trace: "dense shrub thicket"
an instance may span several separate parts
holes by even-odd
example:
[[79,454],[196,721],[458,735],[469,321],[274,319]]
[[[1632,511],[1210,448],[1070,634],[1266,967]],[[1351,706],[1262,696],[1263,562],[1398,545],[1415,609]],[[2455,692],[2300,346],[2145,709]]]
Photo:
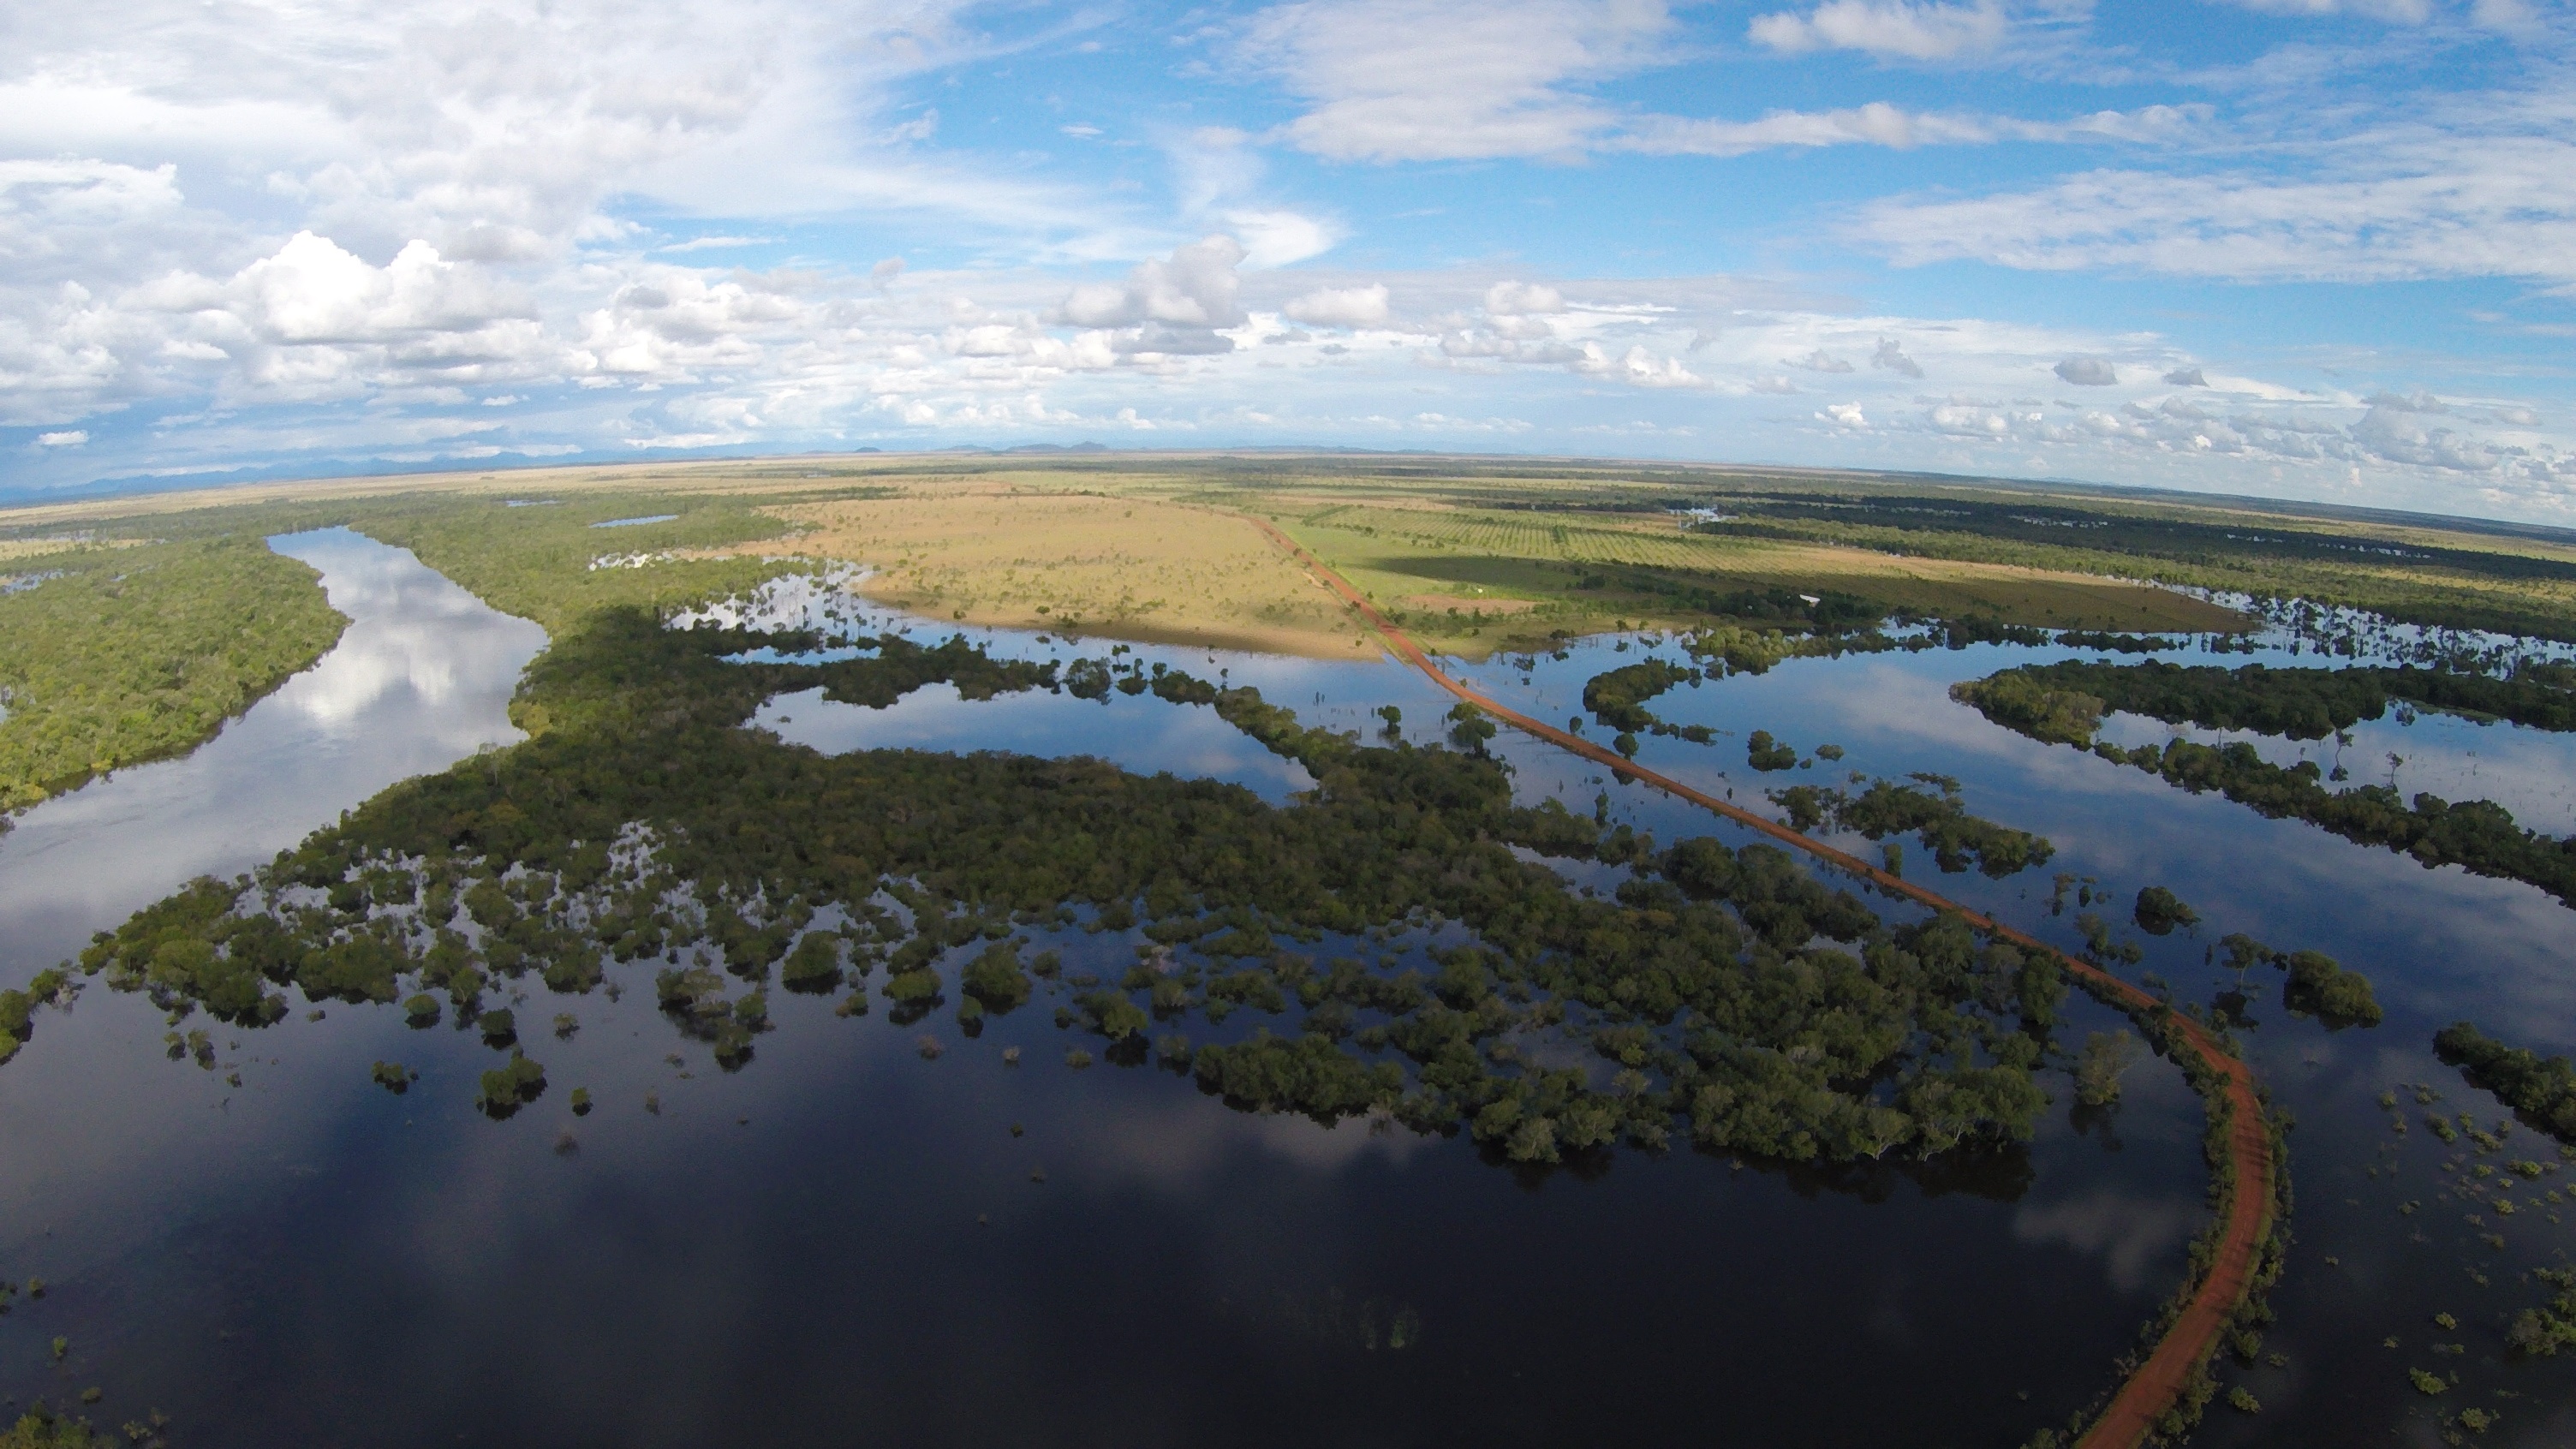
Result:
[[2294,1013],[2316,1016],[2332,1030],[2351,1026],[2376,1027],[2384,1018],[2368,977],[2341,966],[2335,959],[2315,950],[2279,951],[2240,933],[2225,936],[2218,945],[2226,954],[2226,965],[2241,972],[2260,962],[2284,971],[2283,1006]]
[[2130,664],[2073,660],[2022,666],[1953,687],[1953,696],[1980,707],[1992,720],[2036,737],[2086,745],[2102,712],[2135,713],[2166,721],[2313,741],[2381,716],[2396,702],[2556,731],[2576,730],[2576,692],[2556,682],[2556,671],[2526,670],[2509,677],[2407,667],[2330,669],[2187,666],[2152,660]]
[[1665,733],[1672,729],[1645,707],[1645,702],[1683,683],[1695,682],[1700,676],[1696,668],[1677,665],[1656,657],[1605,672],[1588,679],[1582,691],[1583,704],[1602,725],[1622,731]]
[[2514,1048],[2483,1034],[2474,1024],[2463,1020],[2441,1030],[2434,1036],[2437,1055],[2472,1081],[2563,1142],[2576,1143],[2576,1068],[2565,1055],[2542,1058],[2528,1049]]
[[[1377,1110],[1426,1132],[1465,1131],[1513,1161],[1546,1162],[1622,1140],[1660,1146],[1678,1126],[1701,1143],[1794,1160],[1921,1156],[1972,1141],[2026,1139],[2046,1099],[2033,1079],[2063,987],[2055,961],[1982,940],[1954,917],[1892,926],[1776,849],[1692,838],[1669,848],[1548,806],[1516,808],[1502,767],[1472,751],[1364,747],[1242,690],[1129,663],[1115,686],[1215,712],[1310,773],[1320,788],[1287,809],[1221,782],[1130,775],[1098,761],[884,751],[825,758],[740,726],[763,697],[801,687],[872,705],[941,679],[969,698],[1063,684],[1054,667],[993,660],[957,639],[931,648],[888,635],[857,659],[815,665],[727,663],[753,647],[799,650],[810,638],[664,626],[650,611],[599,612],[532,667],[518,708],[546,725],[528,744],[396,787],[241,883],[201,882],[142,913],[84,953],[79,969],[165,1004],[256,1027],[286,1014],[286,996],[388,1003],[445,992],[457,1023],[479,1020],[479,992],[533,974],[558,993],[593,990],[610,960],[658,962],[657,996],[676,1028],[712,1041],[729,1066],[750,1061],[773,978],[796,990],[856,984],[844,1014],[865,1012],[871,975],[896,1022],[916,1021],[956,994],[967,1029],[1046,990],[1064,996],[1058,1020],[1107,1038],[1110,1060],[1142,1060],[1150,1021],[1254,1012],[1299,1028],[1196,1049],[1170,1032],[1159,1053],[1235,1104],[1332,1118]],[[1075,926],[1140,934],[1137,968],[1109,983],[1018,960],[1015,930]],[[1348,954],[1321,961],[1298,947],[1439,923],[1436,976]],[[1583,1068],[1546,1064],[1521,1046],[1542,1029],[1579,1029],[1616,1068],[1606,1091]],[[1514,849],[1626,866],[1631,875],[1608,899],[1579,892]],[[543,1068],[516,1053],[483,1084],[486,1109],[500,1113],[544,1090]]]
[[1822,824],[1859,833],[1875,842],[1891,835],[1916,834],[1943,872],[1957,873],[1973,866],[1989,878],[2001,878],[2049,861],[2055,846],[2044,837],[2002,826],[1966,813],[1957,779],[1918,772],[1913,786],[1880,779],[1856,796],[1834,787],[1796,786],[1770,792],[1770,798],[1785,809],[1794,828],[1807,833]]
[[310,566],[272,552],[257,532],[114,549],[88,548],[36,559],[27,565],[33,584],[0,598],[0,817],[76,785],[96,773],[185,752],[331,647],[348,621],[329,605]]

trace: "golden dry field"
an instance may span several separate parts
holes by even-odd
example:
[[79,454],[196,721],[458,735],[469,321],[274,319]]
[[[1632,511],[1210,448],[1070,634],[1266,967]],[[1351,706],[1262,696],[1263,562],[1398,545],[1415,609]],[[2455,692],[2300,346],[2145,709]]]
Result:
[[[1129,494],[1043,492],[1002,482],[976,482],[906,486],[897,496],[776,505],[768,510],[791,524],[795,552],[867,565],[876,571],[859,587],[871,597],[936,617],[972,623],[1322,657],[1371,657],[1380,651],[1344,608],[1241,517],[1210,508]],[[752,543],[734,552],[776,551],[777,544]]]
[[1291,500],[1269,498],[1256,506],[1421,636],[1454,652],[1475,655],[1561,631],[1571,636],[1624,626],[1685,624],[1695,616],[1666,600],[1617,587],[1581,588],[1602,565],[1644,570],[1720,591],[1779,588],[1802,593],[1844,592],[1937,614],[1989,616],[2009,623],[2100,629],[2206,631],[2242,627],[2236,613],[2170,591],[2118,580],[2010,565],[1910,558],[1857,548],[1725,538],[1686,533],[1671,515],[1507,512],[1452,505],[1324,502],[1300,511]]
[[0,564],[102,547],[129,547],[140,541],[126,538],[102,539],[60,535],[49,537],[0,539]]
[[[1066,455],[888,454],[564,467],[238,486],[0,510],[0,558],[33,555],[38,536],[96,527],[104,537],[151,537],[150,518],[218,506],[472,496],[535,499],[630,492],[731,497],[780,520],[779,536],[734,551],[831,557],[874,569],[868,592],[944,619],[1345,658],[1375,651],[1365,634],[1242,519],[1270,518],[1439,649],[1473,656],[1621,626],[1692,624],[1689,597],[1747,590],[1845,593],[1922,613],[2056,627],[2189,631],[2240,628],[2240,617],[2185,594],[2122,577],[2135,574],[2469,618],[2523,607],[2576,618],[2576,547],[2561,537],[2409,517],[2377,518],[2238,500],[2126,495],[2005,482],[1587,461],[1159,453]],[[1820,521],[1802,537],[1688,532],[1675,507],[1754,496],[1958,500],[1967,505],[2085,509],[2101,515],[2354,542],[2348,552],[2200,563],[2083,546],[2073,532],[2037,542]],[[2431,562],[2392,555],[2390,543],[2450,552]]]

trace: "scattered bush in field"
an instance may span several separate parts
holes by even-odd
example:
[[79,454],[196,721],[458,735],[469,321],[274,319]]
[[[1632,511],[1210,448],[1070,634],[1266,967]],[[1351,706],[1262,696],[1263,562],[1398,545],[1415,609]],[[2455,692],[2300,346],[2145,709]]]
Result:
[[406,1092],[415,1075],[398,1063],[391,1063],[379,1060],[373,1063],[370,1076],[375,1083],[398,1095]]

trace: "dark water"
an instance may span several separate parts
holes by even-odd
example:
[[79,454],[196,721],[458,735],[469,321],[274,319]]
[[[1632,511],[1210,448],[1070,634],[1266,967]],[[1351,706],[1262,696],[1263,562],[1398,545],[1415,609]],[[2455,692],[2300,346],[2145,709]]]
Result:
[[[1920,846],[1908,841],[1909,872],[1958,899],[2076,949],[2075,904],[2049,915],[2050,877],[2061,870],[2099,879],[2110,902],[2092,909],[2124,928],[2137,889],[2163,883],[2199,909],[2204,925],[2161,941],[2127,929],[2148,951],[2131,976],[2161,975],[2182,999],[2208,1003],[2235,978],[2203,961],[2218,935],[2240,930],[2284,949],[2317,948],[2371,977],[2388,1017],[2380,1027],[2332,1032],[2280,1009],[2278,974],[2262,969],[2246,981],[2260,1025],[2242,1035],[2261,1078],[2298,1122],[2291,1139],[2296,1243],[2266,1347],[2289,1363],[2221,1374],[2261,1400],[2259,1417],[2215,1406],[2195,1442],[2210,1444],[2438,1444],[2446,1418],[2471,1405],[2501,1416],[2485,1443],[2576,1443],[2576,1362],[2511,1360],[2502,1333],[2516,1311],[2548,1298],[2528,1270],[2568,1264],[2576,1204],[2548,1198],[2572,1177],[2547,1138],[2519,1128],[2496,1157],[2437,1142],[2422,1115],[2470,1111],[2490,1131],[2506,1113],[2432,1056],[2432,1032],[2458,1018],[2545,1053],[2576,1049],[2576,915],[2539,890],[2352,844],[2296,821],[2269,821],[2214,794],[2194,797],[2142,772],[2012,735],[1945,697],[1949,682],[2072,651],[1981,648],[1788,663],[1765,675],[1675,691],[1653,705],[1667,719],[1735,731],[1711,747],[1650,737],[1640,762],[1749,804],[1767,787],[1926,771],[1957,777],[1975,813],[2050,837],[2058,852],[2048,866],[2001,882],[1936,872]],[[2576,738],[2429,714],[2360,725],[2341,754],[2356,783],[2384,783],[2395,752],[2400,789],[2496,800],[2539,829],[2565,831]],[[1583,678],[1631,659],[1603,644],[1522,675],[1494,664],[1470,672],[1546,717],[1574,712]],[[1508,741],[1526,786],[1610,791],[1622,815],[1665,838],[1706,828],[1688,810],[1641,791],[1583,782],[1546,752]],[[2551,1174],[2512,1193],[2519,1211],[2499,1217],[2492,1188],[2467,1202],[2441,1163],[2520,1159],[2548,1163]],[[1838,742],[1846,759],[1772,776],[1749,770],[1741,737],[1760,727],[1802,748]],[[2116,717],[2106,736],[2141,744],[2170,732],[2156,721]],[[2409,1367],[2460,1378],[2444,1395],[2424,1396],[2408,1383]],[[2339,750],[2331,739],[2304,748],[2331,767]],[[2429,1083],[2441,1100],[2420,1107],[2407,1083]],[[2270,651],[2256,657],[2280,666],[2320,662]],[[2265,754],[2286,761],[2301,747],[2275,744]],[[2398,1113],[2376,1106],[2394,1087]]]
[[[611,969],[624,998],[528,996],[516,1009],[550,1090],[505,1123],[473,1111],[473,1077],[496,1059],[468,1034],[343,1005],[260,1032],[218,1031],[219,1068],[166,1060],[149,1004],[93,989],[0,1075],[0,1278],[45,1277],[50,1295],[0,1318],[0,1394],[65,1399],[97,1383],[108,1420],[167,1410],[184,1444],[1208,1443],[2012,1444],[2090,1399],[2180,1270],[2183,1243],[2203,1222],[2198,1106],[2161,1062],[2132,1071],[2124,1106],[2080,1133],[2062,1106],[2026,1153],[1912,1173],[1792,1174],[1686,1151],[1536,1175],[1485,1162],[1470,1144],[1236,1113],[1156,1067],[1069,1069],[1045,997],[967,1040],[950,1020],[835,1019],[827,1000],[778,994],[754,1062],[728,1075],[662,1019],[641,963]],[[2072,918],[2047,915],[2050,871],[2098,876],[2120,921],[2138,885],[2168,883],[2208,918],[2198,937],[2153,941],[2145,969],[2206,1000],[2202,945],[2229,929],[2330,952],[2374,977],[2389,1024],[2339,1035],[2286,1017],[2257,979],[2256,1063],[2293,1111],[2300,1241],[2270,1343],[2290,1364],[2237,1375],[2266,1405],[2251,1421],[2214,1408],[2204,1443],[2435,1442],[2434,1405],[2502,1411],[2494,1442],[2564,1442],[2568,1365],[2503,1363],[2501,1321],[2538,1291],[2515,1277],[2566,1241],[2538,1210],[2513,1217],[2499,1253],[2436,1199],[2430,1134],[2395,1139],[2372,1099],[2392,1082],[2425,1080],[2490,1124],[2498,1112],[2429,1058],[2431,1029],[2461,1014],[2536,1046],[2568,1046],[2565,910],[2530,889],[2434,871],[2007,733],[1945,699],[1946,683],[2050,652],[1985,650],[1799,663],[1662,697],[1659,713],[1738,732],[1709,747],[1649,739],[1646,763],[1752,801],[1769,778],[1744,768],[1742,732],[1846,746],[1839,770],[1957,775],[1978,813],[2051,836],[2059,859],[2011,881],[1940,877],[1954,894],[2072,943]],[[797,743],[1039,750],[1236,780],[1277,801],[1306,783],[1196,708],[1028,695],[970,704],[941,689],[874,712],[797,695],[770,702],[760,722]],[[1430,740],[1448,700],[1405,669],[1143,648],[1143,657],[1257,686],[1314,722],[1374,732],[1388,702]],[[1608,808],[1665,838],[1731,829],[1506,735],[1520,790]],[[1639,656],[1603,642],[1521,674],[1497,661],[1474,672],[1545,718],[1574,714],[1583,678]],[[245,865],[353,801],[316,793],[299,816],[215,866]],[[1128,938],[1063,935],[1069,971],[1124,969]],[[2564,787],[2561,741],[2514,739],[2539,792]],[[2406,1366],[2461,1370],[2464,1384],[2437,1402],[2405,1386]],[[254,794],[288,772],[277,756],[245,758],[228,782]],[[2456,1312],[2463,1357],[2431,1356],[2432,1312]],[[367,1080],[379,1058],[422,1073],[401,1098]],[[1001,634],[997,652],[1071,658],[1065,643]],[[2084,1004],[2065,1039],[2113,1023]],[[569,1041],[542,1031],[556,1011],[579,1019]]]

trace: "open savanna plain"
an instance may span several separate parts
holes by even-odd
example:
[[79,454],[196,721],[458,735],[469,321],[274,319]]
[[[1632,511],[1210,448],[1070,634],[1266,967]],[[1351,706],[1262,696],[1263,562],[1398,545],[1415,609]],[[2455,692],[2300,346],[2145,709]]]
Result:
[[[281,530],[345,523],[400,543],[551,630],[599,597],[676,600],[709,582],[831,561],[865,568],[861,592],[939,620],[1145,642],[1234,647],[1324,659],[1374,656],[1379,641],[1255,526],[1276,525],[1433,650],[1474,658],[1620,628],[1768,628],[1803,595],[1859,618],[1889,614],[2069,629],[2225,633],[2246,620],[2199,593],[2241,593],[2371,609],[2402,621],[2576,638],[2576,546],[2545,530],[2014,483],[1668,465],[1359,456],[1092,453],[871,455],[595,466],[276,483],[55,503],[0,511],[0,757],[23,755],[8,789],[20,806],[92,771],[182,748],[329,645],[331,616],[308,577],[282,560],[195,571],[160,562]],[[186,627],[155,634],[140,616],[160,611],[181,620],[264,618],[261,651],[209,672],[207,643]],[[79,591],[133,625],[82,631],[60,616],[64,598]],[[671,519],[595,531],[594,525],[666,513]]]
[[[1293,652],[1346,655],[1355,635],[1314,586],[1266,560],[1258,536],[1226,515],[1272,520],[1433,642],[1467,649],[1502,632],[1579,633],[1635,622],[1688,622],[1690,592],[1833,591],[1929,614],[2071,628],[2223,629],[2234,616],[2156,585],[2306,598],[2432,622],[2491,625],[2549,637],[2576,635],[2576,546],[2555,531],[2263,503],[2022,483],[1811,471],[1537,460],[1157,453],[871,455],[558,468],[268,484],[39,506],[0,513],[0,557],[25,556],[46,536],[118,541],[152,534],[148,520],[217,507],[379,505],[398,498],[571,499],[636,492],[731,499],[776,519],[776,537],[736,546],[845,559],[880,571],[869,592],[976,622],[1026,624],[1071,614],[1086,632],[1159,640],[1264,638]],[[618,537],[639,548],[657,542],[649,526]]]
[[99,559],[113,546],[399,512],[456,543],[539,528],[543,502],[592,524],[644,494],[678,521],[555,538],[647,569],[720,559],[833,559],[872,570],[859,590],[943,620],[1324,657],[1368,656],[1377,643],[1251,524],[1273,522],[1434,649],[1474,656],[1622,627],[1687,627],[1737,620],[1752,596],[1837,596],[1854,608],[2065,629],[2225,633],[2245,620],[2197,592],[2367,607],[2396,619],[2576,638],[2576,547],[2547,531],[2207,498],[1878,474],[1500,459],[1214,454],[861,454],[292,482],[41,505],[0,513],[0,563],[32,576],[48,553]]

